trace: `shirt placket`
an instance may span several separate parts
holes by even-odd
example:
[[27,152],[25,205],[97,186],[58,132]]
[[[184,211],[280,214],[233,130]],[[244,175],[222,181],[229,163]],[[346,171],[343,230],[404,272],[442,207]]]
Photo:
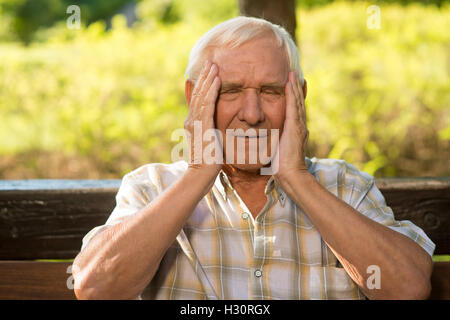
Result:
[[240,209],[241,209],[239,213],[241,218],[251,237],[250,242],[248,245],[252,247],[253,256],[250,265],[251,267],[249,276],[250,278],[249,282],[250,288],[249,299],[265,299],[266,293],[264,282],[264,265],[267,252],[266,251],[266,236],[265,220],[267,212],[273,205],[275,200],[272,194],[272,188],[267,188],[266,193],[268,201],[260,213],[255,219],[250,212],[245,204],[231,185],[226,177],[224,182],[231,192],[239,204]]
[[264,262],[266,257],[265,238],[266,237],[264,225],[264,220],[265,212],[262,212],[254,221],[254,240],[253,244],[254,252],[251,271],[250,276],[250,280],[252,291],[253,297],[251,298],[258,299],[264,299],[265,294],[264,293]]

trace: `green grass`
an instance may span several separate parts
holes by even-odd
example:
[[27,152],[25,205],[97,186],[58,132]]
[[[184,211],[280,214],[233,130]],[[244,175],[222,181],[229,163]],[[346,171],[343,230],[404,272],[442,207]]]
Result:
[[75,260],[73,259],[38,259],[34,261],[38,262],[72,262]]
[[433,257],[433,261],[436,262],[449,262],[450,260],[450,255],[434,255]]

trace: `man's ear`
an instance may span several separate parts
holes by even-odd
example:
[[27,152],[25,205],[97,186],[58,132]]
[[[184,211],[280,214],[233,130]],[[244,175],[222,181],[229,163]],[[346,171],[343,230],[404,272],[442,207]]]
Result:
[[191,100],[192,96],[192,93],[194,88],[194,84],[192,80],[188,79],[187,79],[185,83],[185,95],[186,101],[188,105],[189,109],[190,107]]
[[303,96],[306,101],[307,91],[307,83],[306,79],[304,79],[304,83],[302,87],[303,95]]

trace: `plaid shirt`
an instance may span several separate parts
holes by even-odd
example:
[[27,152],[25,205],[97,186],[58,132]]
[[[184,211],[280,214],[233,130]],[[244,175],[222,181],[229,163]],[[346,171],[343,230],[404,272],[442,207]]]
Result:
[[[211,190],[199,203],[172,245],[166,253],[155,276],[141,296],[150,299],[365,299],[364,295],[343,268],[307,216],[284,192],[271,177],[266,186],[267,204],[255,219],[229,182],[225,173],[221,170]],[[373,177],[342,160],[306,158],[308,170],[322,186],[369,218],[409,237],[432,255],[435,245],[422,230],[409,221],[396,221],[391,208],[386,205],[384,198],[376,186]],[[104,228],[119,223],[140,210],[183,175],[187,168],[187,163],[182,161],[171,164],[147,164],[125,175],[116,197],[117,204],[105,225],[94,228],[83,239],[83,249],[90,239]]]

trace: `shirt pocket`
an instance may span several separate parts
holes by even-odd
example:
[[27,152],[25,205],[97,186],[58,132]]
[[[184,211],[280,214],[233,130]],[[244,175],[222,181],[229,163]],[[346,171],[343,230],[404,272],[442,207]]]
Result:
[[334,267],[325,267],[314,266],[307,268],[309,269],[308,282],[308,296],[312,299],[350,300],[356,300],[365,299],[365,297],[355,282],[353,281],[344,268]]

